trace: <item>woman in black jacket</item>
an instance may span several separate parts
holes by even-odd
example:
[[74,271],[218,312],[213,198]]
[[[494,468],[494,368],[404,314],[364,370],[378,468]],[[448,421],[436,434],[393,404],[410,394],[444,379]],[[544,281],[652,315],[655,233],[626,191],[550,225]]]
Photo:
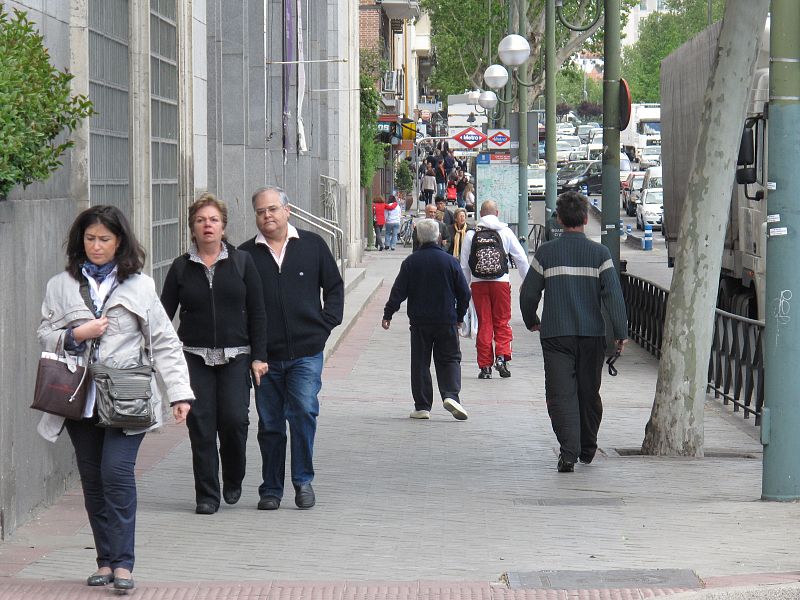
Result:
[[213,514],[218,510],[220,502],[219,466],[221,461],[223,482],[222,497],[228,505],[239,501],[245,470],[245,453],[249,422],[250,370],[257,385],[267,370],[266,343],[266,320],[260,277],[249,254],[238,250],[226,242],[224,233],[227,222],[227,207],[211,194],[204,194],[189,207],[188,221],[193,241],[188,253],[176,258],[166,276],[161,299],[169,317],[173,318],[180,304],[180,321],[178,335],[182,342],[196,399],[187,422],[192,450],[196,497],[196,513]]

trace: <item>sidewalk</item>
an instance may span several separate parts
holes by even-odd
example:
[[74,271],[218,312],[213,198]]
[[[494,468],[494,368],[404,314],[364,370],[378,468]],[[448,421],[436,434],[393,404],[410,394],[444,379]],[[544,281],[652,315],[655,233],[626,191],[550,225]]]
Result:
[[[647,598],[702,588],[785,584],[800,581],[800,513],[796,504],[760,503],[761,449],[754,426],[710,400],[706,408],[706,459],[672,459],[637,456],[654,393],[658,365],[650,355],[630,343],[618,363],[619,377],[605,376],[601,392],[605,407],[599,454],[592,466],[577,465],[575,474],[556,473],[557,446],[545,408],[539,336],[525,331],[513,299],[514,355],[511,379],[478,380],[473,341],[463,341],[463,400],[471,418],[459,423],[438,405],[429,421],[410,421],[408,328],[404,312],[396,316],[389,332],[380,328],[383,303],[406,250],[369,254],[364,277],[348,294],[350,325],[326,363],[315,457],[317,506],[309,511],[295,510],[290,492],[277,512],[256,511],[260,470],[255,411],[251,411],[248,472],[241,502],[212,516],[195,515],[189,443],[182,425],[146,437],[140,457],[136,594],[148,598],[364,598],[483,598],[487,599]],[[92,540],[78,488],[0,544],[0,600],[107,597],[111,591],[87,588],[82,582],[93,569]],[[356,296],[365,304],[358,316]],[[515,294],[520,280],[512,274]]]

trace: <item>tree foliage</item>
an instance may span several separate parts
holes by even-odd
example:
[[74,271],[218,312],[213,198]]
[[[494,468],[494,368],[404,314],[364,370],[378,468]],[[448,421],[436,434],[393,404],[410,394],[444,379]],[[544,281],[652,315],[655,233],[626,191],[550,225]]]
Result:
[[395,174],[395,186],[399,192],[409,193],[412,190],[413,182],[411,171],[407,160],[402,160],[398,165]]
[[382,163],[385,145],[378,140],[378,132],[377,125],[380,102],[380,96],[375,87],[375,82],[382,67],[376,53],[362,50],[360,66],[360,126],[359,130],[360,144],[360,186],[367,189],[371,184],[377,170]]
[[[556,86],[558,97],[564,102],[573,105],[577,105],[584,101],[601,104],[603,95],[602,82],[593,79],[587,75],[584,80],[584,75],[580,67],[570,64],[566,64],[558,73],[556,77]],[[586,96],[584,99],[584,83],[585,82]]]
[[71,95],[70,83],[73,75],[59,71],[52,65],[42,37],[36,30],[23,11],[15,10],[10,16],[0,3],[0,199],[4,198],[13,187],[44,180],[62,164],[60,158],[65,151],[73,146],[73,142],[67,139],[56,140],[64,130],[71,132],[77,127],[80,120],[93,114],[92,104],[85,95]]
[[[431,41],[435,58],[430,84],[444,96],[463,93],[467,89],[486,88],[482,78],[483,73],[490,64],[498,63],[497,46],[508,30],[508,0],[422,0],[421,5],[431,16]],[[520,77],[533,84],[529,96],[529,109],[544,89],[544,31],[545,27],[544,0],[529,0],[527,16],[529,25],[528,39],[531,45],[531,58],[520,70]],[[556,64],[558,69],[581,49],[602,50],[602,17],[596,24],[584,32],[575,32],[567,29],[559,23],[556,27]],[[568,0],[562,10],[566,20],[573,24],[589,23],[595,16],[596,0]],[[637,0],[621,0],[623,20]],[[518,21],[517,15],[513,15],[514,32]]]
[[[706,0],[672,0],[667,3],[667,11],[653,13],[640,23],[638,42],[624,49],[622,65],[622,75],[630,85],[633,102],[660,102],[660,63],[670,53],[708,26]],[[716,20],[722,17],[725,0],[712,0],[712,18]]]

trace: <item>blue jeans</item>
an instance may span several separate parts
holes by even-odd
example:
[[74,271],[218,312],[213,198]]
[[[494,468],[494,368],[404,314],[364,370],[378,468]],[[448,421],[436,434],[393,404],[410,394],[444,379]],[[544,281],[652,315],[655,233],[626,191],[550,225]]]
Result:
[[393,249],[396,247],[397,237],[398,232],[400,227],[400,223],[388,223],[388,221],[385,225],[385,241],[384,246]]
[[133,571],[135,558],[135,527],[137,504],[137,495],[134,469],[139,448],[145,434],[127,435],[120,429],[96,427],[97,419],[65,420],[67,431],[74,447],[82,486],[85,506],[94,538],[98,567],[123,568]]
[[262,458],[262,483],[259,488],[260,498],[270,497],[283,498],[287,438],[286,425],[288,420],[291,443],[291,480],[294,486],[310,483],[314,479],[313,456],[313,447],[319,410],[318,394],[321,388],[321,375],[323,363],[323,354],[283,361],[270,360],[268,373],[262,377],[260,386],[255,389],[256,406],[259,417],[258,440]]

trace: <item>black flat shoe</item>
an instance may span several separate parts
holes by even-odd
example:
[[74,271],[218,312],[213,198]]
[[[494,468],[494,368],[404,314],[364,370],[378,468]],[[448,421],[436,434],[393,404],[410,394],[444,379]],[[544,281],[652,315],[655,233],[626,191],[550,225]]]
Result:
[[104,586],[114,581],[114,577],[113,573],[97,575],[99,574],[90,575],[87,579],[87,585],[93,587],[100,586]]
[[128,591],[134,589],[135,586],[133,578],[120,578],[118,577],[114,579],[114,584],[113,586],[115,590],[124,591]]
[[230,505],[236,504],[239,500],[241,496],[242,491],[240,486],[235,488],[229,488],[223,487],[223,498],[226,503]]
[[295,496],[295,503],[298,508],[303,509],[311,509],[315,504],[315,493],[310,483],[295,486],[296,495]]
[[259,501],[257,506],[258,510],[276,510],[280,508],[281,499],[276,497],[268,496],[263,498]]
[[196,507],[196,514],[210,515],[217,513],[218,507],[210,503],[198,503]]

